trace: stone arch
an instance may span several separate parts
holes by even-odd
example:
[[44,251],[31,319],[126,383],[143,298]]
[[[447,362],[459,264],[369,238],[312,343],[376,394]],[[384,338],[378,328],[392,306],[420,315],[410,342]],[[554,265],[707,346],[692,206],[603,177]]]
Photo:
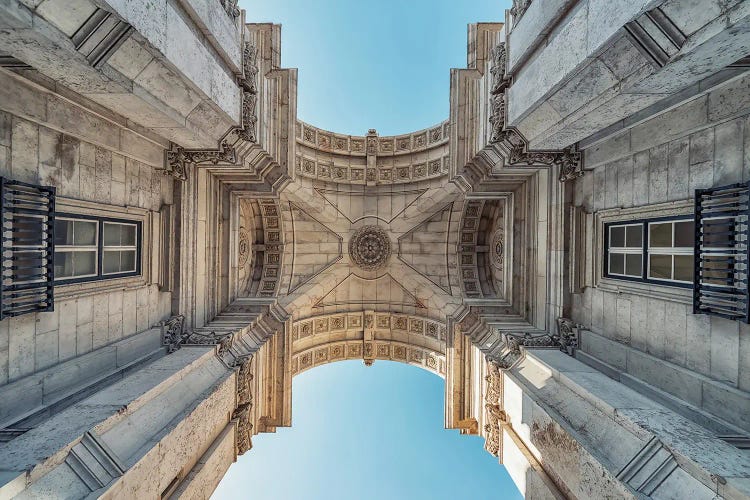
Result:
[[320,315],[293,322],[292,328],[290,361],[292,376],[320,365],[338,361],[358,359],[370,364],[376,360],[397,361],[419,367],[445,378],[447,369],[446,350],[446,327],[444,323],[423,316],[375,311],[362,311]]
[[506,263],[511,259],[512,248],[509,215],[512,211],[512,195],[502,195],[485,198],[468,200],[462,213],[459,239],[460,273],[464,296],[470,298],[494,298],[503,299],[508,297],[511,281],[508,276]]
[[278,202],[272,199],[259,199],[239,198],[239,220],[237,240],[237,278],[238,288],[237,293],[239,297],[272,297],[277,293],[284,246],[284,236]]

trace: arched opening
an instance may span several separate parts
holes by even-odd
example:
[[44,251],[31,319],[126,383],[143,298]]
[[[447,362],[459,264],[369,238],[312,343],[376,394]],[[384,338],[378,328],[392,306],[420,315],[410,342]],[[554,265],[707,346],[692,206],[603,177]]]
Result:
[[484,448],[484,440],[477,436],[467,436],[443,428],[444,382],[436,376],[403,363],[379,360],[367,368],[360,359],[331,363],[295,376],[293,384],[293,405],[294,423],[291,428],[278,428],[275,434],[262,434],[253,438],[253,449],[232,465],[212,498],[219,500],[251,497],[255,499],[342,499],[425,498],[518,499],[522,497],[505,470]]

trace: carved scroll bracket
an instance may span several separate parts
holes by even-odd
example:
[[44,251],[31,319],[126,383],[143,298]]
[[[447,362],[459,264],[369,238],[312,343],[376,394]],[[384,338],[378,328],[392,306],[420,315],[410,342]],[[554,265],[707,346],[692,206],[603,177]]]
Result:
[[512,79],[506,73],[507,56],[505,42],[496,46],[492,52],[492,64],[490,70],[492,77],[492,82],[490,90],[490,104],[491,108],[489,120],[491,127],[490,143],[494,143],[500,145],[505,154],[507,164],[511,166],[516,165],[556,165],[559,170],[559,181],[564,182],[575,179],[583,175],[582,156],[574,146],[561,150],[530,150],[526,138],[516,129],[507,125],[507,91],[512,83]]
[[[216,150],[185,149],[173,142],[165,153],[165,174],[171,175],[177,179],[183,181],[187,179],[189,165],[193,165],[226,163],[235,164],[238,159],[236,150],[226,138],[234,132],[239,139],[249,142],[257,142],[257,115],[258,89],[257,82],[259,70],[257,49],[251,42],[245,42],[243,54],[243,76],[237,80],[242,90],[241,126],[230,128]],[[236,8],[237,0],[221,0],[225,6],[231,4]]]
[[252,448],[252,433],[253,425],[251,421],[253,400],[252,393],[252,384],[254,377],[252,373],[252,356],[245,356],[247,357],[237,359],[235,364],[236,368],[236,377],[237,383],[236,387],[237,407],[231,418],[237,422],[236,439],[236,447],[238,455],[242,455]]
[[187,180],[188,170],[188,165],[197,165],[209,163],[215,165],[221,162],[234,164],[237,160],[237,155],[235,149],[225,140],[221,142],[219,149],[215,150],[195,150],[185,149],[176,144],[171,143],[170,149],[165,152],[165,174],[171,175],[177,179],[183,181]]

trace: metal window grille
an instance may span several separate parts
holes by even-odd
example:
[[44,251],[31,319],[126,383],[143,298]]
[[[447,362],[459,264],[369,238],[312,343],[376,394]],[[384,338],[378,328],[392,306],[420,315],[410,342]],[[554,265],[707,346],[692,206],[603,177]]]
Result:
[[53,311],[55,187],[43,187],[0,177],[0,218],[2,222],[2,235],[0,239],[0,251],[2,270],[2,287],[0,295],[0,319],[34,312]]
[[750,183],[740,183],[722,187],[702,190],[698,189],[695,193],[695,220],[694,281],[693,313],[714,315],[750,323],[750,307],[748,289],[748,263],[749,259],[748,228],[750,217]]

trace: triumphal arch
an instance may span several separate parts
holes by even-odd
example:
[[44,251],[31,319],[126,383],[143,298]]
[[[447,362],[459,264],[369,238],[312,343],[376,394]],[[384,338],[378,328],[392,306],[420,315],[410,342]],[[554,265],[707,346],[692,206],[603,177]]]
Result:
[[486,450],[506,466],[525,498],[750,499],[750,345],[748,275],[750,141],[750,1],[734,0],[518,0],[494,22],[469,25],[466,68],[450,70],[450,113],[444,121],[406,135],[384,136],[372,129],[357,137],[320,129],[297,118],[297,72],[280,66],[280,26],[257,23],[232,0],[0,0],[0,196],[2,283],[0,291],[0,498],[208,498],[236,456],[250,451],[253,436],[291,425],[292,378],[300,372],[342,359],[401,361],[433,372],[445,380],[445,428],[484,437]]

